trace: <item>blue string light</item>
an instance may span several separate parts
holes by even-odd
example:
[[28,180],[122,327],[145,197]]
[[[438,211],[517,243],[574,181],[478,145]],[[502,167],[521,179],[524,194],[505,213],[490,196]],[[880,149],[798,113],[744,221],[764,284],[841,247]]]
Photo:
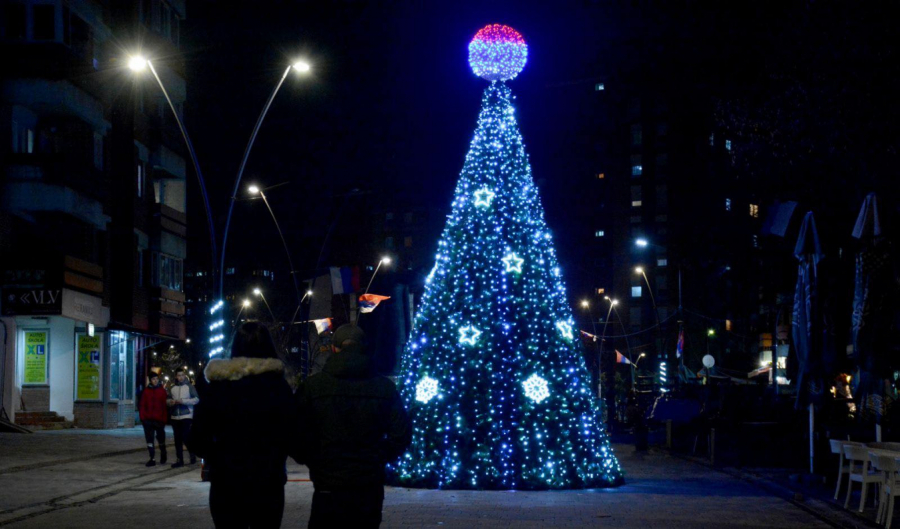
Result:
[[511,90],[502,82],[492,82],[485,91],[478,124],[457,185],[450,215],[438,246],[435,264],[428,277],[401,367],[400,390],[413,421],[413,444],[399,462],[389,467],[391,482],[402,486],[469,489],[555,489],[617,486],[623,482],[622,471],[610,447],[609,440],[590,389],[590,377],[583,360],[580,341],[574,340],[573,321],[557,259],[514,113]]

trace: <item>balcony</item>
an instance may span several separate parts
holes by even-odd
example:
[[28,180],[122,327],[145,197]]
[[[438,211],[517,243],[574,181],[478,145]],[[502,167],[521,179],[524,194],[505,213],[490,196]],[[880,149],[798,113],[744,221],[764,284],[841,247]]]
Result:
[[105,184],[103,172],[95,167],[92,160],[83,153],[13,153],[7,155],[5,169],[7,180],[11,182],[36,182],[69,188],[85,196],[104,203],[108,195],[108,190]]

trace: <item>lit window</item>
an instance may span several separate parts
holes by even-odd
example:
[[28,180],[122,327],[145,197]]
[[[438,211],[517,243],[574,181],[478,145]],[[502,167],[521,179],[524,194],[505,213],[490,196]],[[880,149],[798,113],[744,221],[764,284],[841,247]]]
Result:
[[641,207],[642,203],[642,201],[640,200],[635,200],[637,201],[632,201],[632,207]]
[[725,210],[727,211],[731,211],[731,200],[730,198],[726,198],[725,201]]
[[600,295],[605,294],[605,288],[597,288],[597,294]]
[[631,155],[631,165],[632,173],[631,171],[632,176],[640,176],[642,173],[642,159],[641,155]]
[[631,289],[631,296],[634,297],[641,297],[642,293],[642,287],[640,286],[632,286]]
[[599,230],[595,232],[595,237],[604,237],[605,235],[605,231],[603,230]]
[[750,204],[749,207],[749,212],[750,216],[754,218],[758,218],[758,209],[759,209],[757,204]]
[[663,267],[667,266],[667,258],[660,258],[662,259],[657,259],[657,266],[659,267]]
[[595,91],[604,91],[605,89],[605,84],[603,83],[597,83],[595,86]]
[[597,178],[603,180],[601,179],[605,179],[605,173],[598,173]]
[[732,146],[732,144],[731,140],[726,140],[725,142],[725,146],[726,150],[730,151]]
[[226,275],[234,275],[235,273],[235,268],[233,267],[228,267],[230,268],[226,268]]

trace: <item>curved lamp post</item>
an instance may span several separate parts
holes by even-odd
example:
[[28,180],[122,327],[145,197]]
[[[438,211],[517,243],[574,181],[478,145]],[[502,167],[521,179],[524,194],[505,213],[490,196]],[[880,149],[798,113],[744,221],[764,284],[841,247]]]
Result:
[[[298,61],[287,67],[265,104],[262,111],[257,120],[243,155],[236,177],[229,205],[223,237],[219,266],[219,285],[218,296],[220,300],[223,296],[225,254],[231,219],[234,206],[240,186],[243,174],[252,148],[259,130],[274,99],[286,78],[292,69],[300,73],[308,73],[312,67],[304,61]],[[292,276],[294,271],[293,265],[291,270]]]
[[[215,229],[205,182],[194,148],[186,129],[171,99],[152,62],[141,55],[136,55],[129,58],[128,67],[136,73],[149,69],[161,90],[172,112],[186,145],[199,182],[200,189],[204,204],[210,239],[210,246],[213,258],[211,263],[214,278],[218,277],[221,282],[222,276],[216,273],[217,238],[215,233]],[[212,290],[216,291],[215,278]],[[221,284],[218,289],[221,298]]]

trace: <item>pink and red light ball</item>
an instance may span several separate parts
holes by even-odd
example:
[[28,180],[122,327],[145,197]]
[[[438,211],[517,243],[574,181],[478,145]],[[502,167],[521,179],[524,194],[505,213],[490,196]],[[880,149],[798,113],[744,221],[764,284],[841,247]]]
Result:
[[515,78],[523,69],[527,60],[527,46],[521,34],[509,26],[500,24],[489,24],[478,31],[469,45],[469,64],[475,74],[489,81],[503,81]]

